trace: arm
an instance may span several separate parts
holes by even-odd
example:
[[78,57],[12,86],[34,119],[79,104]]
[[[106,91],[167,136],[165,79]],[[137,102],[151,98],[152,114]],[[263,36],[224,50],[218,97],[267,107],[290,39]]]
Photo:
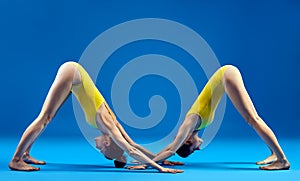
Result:
[[161,151],[157,154],[155,158],[153,158],[153,161],[157,162],[161,162],[165,160],[174,154],[178,148],[182,145],[189,135],[191,133],[192,133],[196,125],[196,122],[189,119],[186,119],[181,126],[173,142],[167,146]]
[[117,128],[111,128],[110,131],[110,135],[111,137],[116,143],[118,145],[126,152],[132,157],[141,162],[142,163],[148,164],[153,167],[159,170],[160,172],[162,169],[162,167],[157,164],[149,158],[139,150],[131,145],[124,139],[122,135],[118,130]]
[[[155,168],[161,172],[168,172],[172,173],[183,172],[182,170],[177,170],[165,168],[159,165],[155,162],[149,158],[139,150],[131,145],[126,141],[117,127],[114,123],[111,116],[105,113],[101,114],[99,114],[100,118],[103,122],[110,136],[117,145],[132,157],[142,163],[147,164]],[[97,124],[99,124],[98,121]]]
[[[163,164],[166,160],[168,158],[173,155],[180,146],[181,146],[188,136],[191,131],[192,133],[192,131],[194,127],[192,123],[187,123],[192,121],[185,120],[183,124],[181,126],[173,142],[167,146],[161,151],[157,154],[155,158],[152,159],[153,161],[158,162],[163,162]],[[137,166],[130,166],[126,168],[133,170],[136,169],[144,169],[148,166],[144,165],[139,165]]]
[[[145,148],[134,142],[126,132],[122,126],[118,121],[116,125],[117,127],[121,133],[123,137],[130,145],[136,148],[142,152],[148,157],[152,159],[155,157],[155,154]],[[112,118],[116,120],[116,116],[115,115],[108,105],[106,103],[105,106],[107,109],[109,113],[112,117]]]
[[151,159],[153,159],[155,156],[155,154],[143,147],[133,141],[128,135],[124,129],[121,125],[122,124],[117,123],[117,127],[121,133],[122,135],[129,144],[142,152],[148,157]]

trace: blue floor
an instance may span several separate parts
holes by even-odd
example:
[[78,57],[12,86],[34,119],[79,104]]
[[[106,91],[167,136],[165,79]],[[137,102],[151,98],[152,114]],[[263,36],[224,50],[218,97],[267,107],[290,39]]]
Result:
[[261,171],[254,163],[268,155],[268,150],[262,142],[258,139],[248,140],[233,140],[227,139],[221,140],[215,139],[209,146],[186,159],[182,159],[176,156],[171,159],[185,162],[185,166],[177,166],[178,169],[184,169],[184,173],[180,174],[162,174],[153,169],[142,171],[129,171],[125,169],[118,169],[114,168],[113,163],[105,159],[82,138],[52,138],[50,139],[41,137],[36,143],[32,150],[32,155],[39,159],[45,160],[47,164],[41,167],[41,171],[37,172],[20,172],[10,171],[7,166],[19,140],[11,138],[8,139],[0,138],[0,180],[43,180],[81,180],[85,179],[94,180],[106,180],[110,179],[119,180],[148,180],[163,179],[182,180],[186,179],[217,180],[270,180],[298,180],[300,177],[300,140],[280,140],[281,145],[285,151],[288,158],[291,163],[291,169],[288,171]]

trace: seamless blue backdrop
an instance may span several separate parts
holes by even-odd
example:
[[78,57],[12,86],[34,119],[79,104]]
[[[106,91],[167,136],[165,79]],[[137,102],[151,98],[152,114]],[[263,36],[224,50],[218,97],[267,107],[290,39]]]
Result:
[[[0,92],[1,108],[0,137],[20,137],[24,130],[38,114],[48,90],[55,76],[58,67],[64,62],[70,60],[78,61],[81,55],[90,42],[97,36],[109,28],[123,22],[139,18],[163,18],[178,22],[191,28],[203,37],[212,48],[221,64],[232,64],[237,66],[242,72],[246,86],[258,111],[279,137],[299,138],[300,121],[298,116],[300,105],[300,89],[298,68],[300,59],[300,2],[296,0],[242,1],[235,0],[193,1],[165,0],[137,1],[109,1],[83,0],[73,1],[59,0],[45,1],[31,0],[25,1],[5,0],[0,2],[0,17],[1,87]],[[139,45],[141,42],[125,47],[111,57],[111,59],[125,58],[137,56],[142,52],[151,53],[158,53],[168,56],[179,56],[174,59],[187,60],[191,58],[183,52],[170,45],[149,41]],[[43,136],[82,136],[75,120],[71,99],[68,99],[46,131]],[[228,99],[226,113],[218,137],[252,137],[254,133],[243,120]],[[160,90],[151,90],[143,85],[151,83],[161,83],[173,90],[172,85],[159,77],[143,77],[132,89],[129,101],[143,106],[133,106],[133,110],[139,115],[144,116],[148,114],[146,106],[149,100],[143,100],[144,96],[148,97]],[[101,79],[102,85],[97,80],[97,85],[106,98],[110,103],[110,88],[112,78],[108,76]],[[102,74],[107,73],[116,66],[108,61]],[[166,100],[176,102],[176,98],[172,99],[169,95],[176,95],[176,92],[165,92]],[[198,88],[200,91],[206,80],[199,78]],[[191,68],[189,73],[204,75],[193,71],[198,70]],[[169,107],[172,111],[176,112],[177,107]],[[165,134],[163,128],[161,134]],[[140,97],[134,99],[135,95]]]

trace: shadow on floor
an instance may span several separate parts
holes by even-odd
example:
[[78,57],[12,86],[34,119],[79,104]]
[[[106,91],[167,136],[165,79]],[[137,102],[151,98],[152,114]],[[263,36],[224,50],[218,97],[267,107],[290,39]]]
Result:
[[124,168],[115,168],[112,164],[112,166],[99,165],[83,164],[75,164],[57,163],[47,163],[42,169],[41,167],[41,171],[66,171],[71,172],[69,171],[80,172],[117,172],[136,173],[158,173],[158,171],[154,170],[155,169],[141,170],[128,170]]
[[[112,164],[111,166],[101,165],[81,164],[77,164],[55,163],[48,163],[40,170],[45,171],[66,171],[87,172],[116,172],[137,173],[155,173],[159,172],[154,169],[140,170],[128,170],[124,168],[115,168]],[[192,163],[186,162],[185,166],[179,167],[175,167],[178,169],[188,170],[189,169],[210,170],[231,170],[252,171],[258,171],[259,169],[257,165],[253,162],[206,162]]]
[[191,163],[187,162],[186,164],[185,162],[185,168],[187,169],[191,168],[189,169],[209,170],[238,170],[251,171],[255,171],[259,170],[258,166],[254,163],[256,162],[207,162]]

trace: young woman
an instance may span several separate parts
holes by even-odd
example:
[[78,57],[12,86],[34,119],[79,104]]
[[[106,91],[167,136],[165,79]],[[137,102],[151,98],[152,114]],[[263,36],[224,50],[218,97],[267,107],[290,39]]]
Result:
[[[266,164],[270,164],[266,166],[261,166],[260,169],[267,170],[278,170],[289,169],[290,165],[279,144],[273,132],[260,117],[257,113],[253,104],[246,90],[239,70],[235,67],[230,65],[226,65],[217,70],[208,82],[187,114],[185,119],[178,132],[173,142],[163,149],[153,160],[157,162],[167,159],[175,153],[182,157],[187,157],[195,151],[200,149],[200,146],[203,141],[198,135],[199,130],[209,125],[213,120],[216,108],[223,94],[226,92],[230,99],[242,116],[247,122],[257,133],[267,145],[271,151],[271,155],[264,160],[256,163],[260,165]],[[138,166],[127,167],[130,169],[145,169],[146,167],[142,165]]]
[[56,77],[49,91],[39,115],[24,132],[9,166],[10,170],[31,171],[35,171],[40,169],[29,165],[30,164],[45,164],[45,162],[37,160],[30,156],[29,152],[32,145],[37,138],[42,132],[53,118],[60,107],[71,92],[76,96],[85,114],[86,120],[90,125],[98,129],[103,135],[95,139],[97,147],[108,159],[116,159],[117,162],[127,162],[123,155],[124,151],[129,155],[140,162],[147,164],[155,168],[161,172],[179,173],[184,171],[172,169],[162,167],[148,157],[154,158],[153,154],[131,140],[117,120],[114,114],[111,110],[85,70],[84,70],[82,66],[74,62],[66,62],[59,69]]

